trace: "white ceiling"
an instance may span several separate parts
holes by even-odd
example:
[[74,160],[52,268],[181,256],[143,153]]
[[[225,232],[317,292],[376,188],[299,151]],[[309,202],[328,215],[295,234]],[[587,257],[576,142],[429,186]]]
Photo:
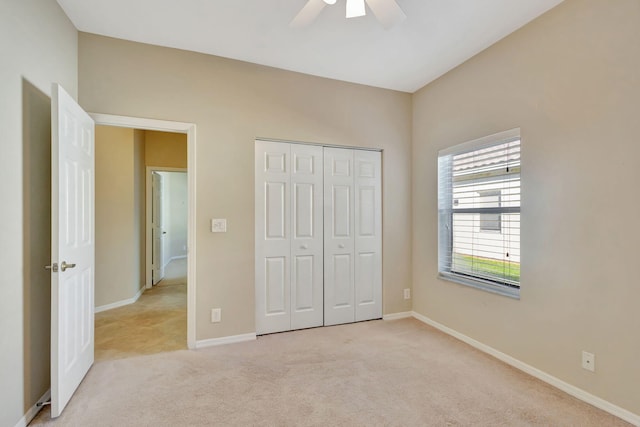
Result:
[[313,75],[412,93],[563,1],[561,0],[396,0],[408,17],[404,22],[388,30],[383,29],[369,9],[365,17],[345,20],[345,0],[338,0],[335,5],[326,7],[314,24],[302,29],[291,29],[288,24],[308,0],[57,0],[78,30],[117,38],[211,54]]

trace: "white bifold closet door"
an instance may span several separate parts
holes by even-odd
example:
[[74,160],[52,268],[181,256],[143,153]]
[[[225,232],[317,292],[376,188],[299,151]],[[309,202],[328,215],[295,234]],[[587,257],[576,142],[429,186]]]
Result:
[[323,190],[322,147],[262,141],[256,141],[255,152],[255,163],[256,299],[256,328],[258,334],[270,333],[323,325],[323,223],[322,216]]
[[381,156],[380,152],[324,147],[324,154],[324,325],[331,325],[382,318],[382,285]]

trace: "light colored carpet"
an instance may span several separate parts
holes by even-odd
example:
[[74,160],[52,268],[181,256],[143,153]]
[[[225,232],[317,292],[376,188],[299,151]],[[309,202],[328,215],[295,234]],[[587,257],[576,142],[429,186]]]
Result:
[[178,350],[187,348],[187,298],[186,275],[186,259],[173,261],[166,267],[165,278],[152,288],[145,291],[136,303],[95,314],[95,361],[116,359],[140,355]]
[[623,426],[628,424],[576,399],[413,319],[393,321],[376,321],[264,336],[254,341],[194,351],[181,351],[99,362],[92,368],[61,417],[52,423],[47,408],[32,425],[79,426],[448,426]]

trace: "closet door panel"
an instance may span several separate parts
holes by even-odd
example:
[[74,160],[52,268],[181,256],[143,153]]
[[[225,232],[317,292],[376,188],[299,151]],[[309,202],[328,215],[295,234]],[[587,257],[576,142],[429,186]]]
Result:
[[325,259],[324,292],[325,297],[324,312],[324,325],[332,325],[351,322],[355,321],[354,294],[354,197],[354,151],[350,149],[324,148],[324,247]]
[[353,309],[353,285],[353,274],[352,267],[353,263],[351,254],[333,254],[331,273],[333,273],[330,278],[333,284],[332,289],[334,290],[333,297],[333,305],[335,308],[346,309]]
[[354,248],[355,256],[355,320],[359,321],[382,318],[382,247],[381,156],[381,152],[363,151],[356,150],[354,154],[355,174],[355,215],[356,219]]
[[265,278],[264,282],[265,294],[265,312],[267,316],[285,314],[287,311],[287,301],[285,296],[287,285],[287,261],[286,257],[264,257],[264,272]]
[[291,233],[290,206],[291,202],[290,187],[290,144],[256,141],[255,150],[255,232],[256,318],[256,333],[261,334],[291,330]]
[[[298,314],[310,311],[314,309],[314,300],[316,300],[314,293],[315,270],[314,261],[315,261],[313,256],[298,255],[293,258],[292,291],[293,296],[292,300],[294,313]],[[296,328],[292,321],[292,329]]]
[[291,173],[292,201],[291,207],[292,217],[292,242],[291,246],[292,266],[291,281],[291,329],[298,329],[319,326],[323,325],[323,188],[323,147],[291,144],[292,169]]

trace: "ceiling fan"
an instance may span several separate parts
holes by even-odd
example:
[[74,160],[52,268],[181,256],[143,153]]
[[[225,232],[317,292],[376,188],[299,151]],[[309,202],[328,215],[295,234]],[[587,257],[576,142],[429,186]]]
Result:
[[[366,3],[383,26],[387,29],[403,21],[407,17],[395,0],[346,0],[346,18],[353,18],[366,15]],[[291,27],[298,28],[305,27],[313,22],[327,5],[334,5],[337,0],[309,0],[305,5],[290,23]]]

